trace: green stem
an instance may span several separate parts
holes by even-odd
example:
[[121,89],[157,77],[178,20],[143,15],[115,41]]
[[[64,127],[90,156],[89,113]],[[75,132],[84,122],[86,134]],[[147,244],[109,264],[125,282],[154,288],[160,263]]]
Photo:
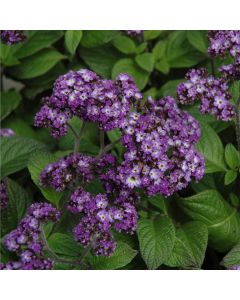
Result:
[[101,158],[102,156],[103,155],[107,152],[114,148],[116,144],[120,141],[120,138],[111,143],[106,146],[101,150],[100,151],[98,155],[96,157],[97,160]]

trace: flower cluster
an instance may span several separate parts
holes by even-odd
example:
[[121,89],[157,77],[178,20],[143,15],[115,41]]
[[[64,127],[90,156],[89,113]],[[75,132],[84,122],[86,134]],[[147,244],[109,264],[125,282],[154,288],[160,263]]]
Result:
[[3,137],[10,137],[15,135],[15,133],[12,129],[8,128],[1,128],[0,131],[0,136]]
[[49,259],[45,259],[43,256],[43,243],[41,239],[41,223],[49,221],[55,222],[59,220],[61,214],[51,204],[45,203],[37,203],[31,205],[28,210],[27,214],[21,221],[16,229],[12,231],[5,237],[4,242],[5,248],[12,252],[16,252],[16,253],[20,258],[18,262],[12,262],[5,264],[0,264],[0,269],[20,269],[24,270],[41,269],[51,269],[54,263]]
[[133,104],[142,97],[132,78],[126,74],[120,74],[115,81],[111,80],[103,80],[95,73],[86,69],[82,69],[78,71],[71,71],[59,77],[54,84],[53,92],[51,96],[43,100],[44,104],[41,109],[37,114],[35,118],[35,125],[39,127],[51,127],[53,137],[63,136],[67,131],[67,121],[74,115],[86,121],[97,122],[100,129],[107,131],[116,128],[122,128],[125,124],[127,116]]
[[233,266],[229,269],[232,270],[240,270],[240,265],[235,265],[237,266]]
[[240,30],[221,30],[219,31],[209,31],[208,36],[210,42],[210,46],[208,49],[208,53],[212,56],[219,56],[223,58],[229,54],[234,61],[234,63],[227,65],[222,66],[219,70],[227,79],[232,80],[240,80]]
[[202,177],[204,173],[204,158],[194,149],[193,145],[199,140],[200,134],[200,128],[198,122],[186,112],[182,112],[178,107],[174,99],[170,97],[165,97],[157,101],[153,101],[150,97],[146,105],[146,111],[141,115],[135,112],[130,115],[128,125],[123,129],[122,143],[127,149],[122,163],[118,168],[116,175],[118,179],[121,183],[129,188],[142,188],[146,191],[148,195],[154,195],[160,193],[165,196],[170,196],[175,192],[184,188],[193,180],[199,181]]
[[126,30],[127,35],[128,35],[133,37],[141,35],[143,32],[143,30]]
[[197,100],[201,100],[200,112],[204,114],[209,113],[213,115],[218,119],[225,121],[229,121],[234,117],[235,113],[234,107],[230,103],[231,95],[228,90],[228,86],[226,80],[223,78],[216,78],[212,76],[208,75],[207,70],[202,68],[197,70],[193,69],[189,71],[186,75],[187,83],[180,83],[177,89],[177,93],[179,102],[183,104],[190,104]]
[[113,199],[109,199],[106,194],[101,194],[93,195],[85,191],[81,188],[78,188],[72,195],[69,202],[68,207],[69,210],[74,213],[84,213],[84,215],[81,219],[79,224],[74,228],[73,232],[75,240],[84,246],[90,246],[95,255],[100,255],[109,256],[114,252],[116,245],[112,234],[110,230],[113,226],[117,232],[124,231],[131,234],[136,230],[137,220],[137,213],[135,207],[128,202],[125,202],[121,205],[115,203]]
[[22,30],[2,30],[1,33],[1,39],[4,44],[11,45],[16,44],[22,42],[26,39],[26,37],[23,32]]
[[7,190],[5,182],[1,181],[0,184],[0,209],[3,209],[7,207],[9,200],[8,193],[7,195]]

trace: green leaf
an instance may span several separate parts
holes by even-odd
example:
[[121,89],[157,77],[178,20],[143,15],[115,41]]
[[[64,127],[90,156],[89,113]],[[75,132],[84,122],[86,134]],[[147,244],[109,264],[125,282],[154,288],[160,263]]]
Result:
[[240,153],[234,146],[234,145],[229,143],[229,144],[226,145],[225,150],[225,159],[228,165],[231,169],[234,169],[240,166]]
[[15,77],[21,79],[28,79],[36,77],[46,73],[48,71],[55,66],[58,62],[66,57],[62,54],[56,50],[51,48],[52,49],[44,49],[35,54],[28,57],[22,60],[20,65],[10,68],[9,69],[10,74]]
[[117,244],[117,247],[115,251],[110,257],[98,256],[92,256],[89,260],[94,269],[101,270],[112,270],[121,268],[125,266],[130,263],[137,254],[137,251],[133,249],[127,244],[123,242],[119,241]]
[[113,45],[121,52],[125,54],[137,53],[136,52],[136,46],[134,42],[131,38],[124,36],[117,36],[113,41]]
[[20,44],[21,43],[14,45],[7,45],[3,44],[0,40],[0,53],[1,63],[5,66],[11,66],[19,64],[19,60],[16,58],[15,53],[18,48]]
[[44,168],[49,164],[55,161],[56,161],[56,159],[54,155],[46,151],[36,151],[30,156],[28,164],[28,168],[31,175],[31,178],[41,191],[43,195],[48,201],[52,203],[58,207],[59,206],[59,202],[62,196],[63,196],[63,192],[57,192],[52,188],[47,188],[40,186],[39,179],[40,181],[40,175]]
[[235,245],[226,256],[225,255],[221,263],[223,265],[226,267],[230,267],[240,265],[240,243],[236,245]]
[[137,231],[139,242],[141,255],[147,265],[148,269],[157,269],[170,255],[173,248],[175,237],[175,231],[174,226],[170,218],[163,216],[156,216],[153,220],[147,219],[140,219],[138,225]]
[[144,30],[144,40],[151,40],[156,38],[164,31],[162,30]]
[[27,122],[22,119],[18,118],[11,118],[4,122],[4,127],[9,128],[10,128],[15,132],[17,136],[21,136],[26,137],[37,140],[39,139],[39,136],[32,128]]
[[224,160],[224,152],[222,143],[219,137],[216,133],[209,125],[201,123],[201,138],[198,144],[197,145],[197,149],[204,155],[206,166],[206,173],[211,173],[223,171],[226,171],[226,166]]
[[[119,129],[113,129],[115,130],[108,131],[107,134],[108,137],[111,142],[115,142],[116,140],[120,139],[122,134],[121,133]],[[123,147],[121,143],[120,142],[115,145],[115,146],[117,149],[120,156],[122,155],[123,151]]]
[[166,51],[167,41],[163,40],[160,41],[154,46],[153,51],[152,50],[155,60],[156,61],[157,61],[161,59],[166,59],[165,53]]
[[163,213],[167,214],[167,206],[166,202],[169,201],[169,200],[160,195],[155,195],[157,196],[148,197],[147,200],[153,205],[160,209]]
[[17,136],[11,137],[2,137],[0,141],[1,155],[1,163],[0,167],[1,171],[1,178],[14,173],[26,167],[31,153],[37,150],[43,150],[46,146],[43,144],[34,140],[28,138]]
[[187,36],[186,31],[175,31],[169,35],[169,37],[166,49],[166,57],[169,64],[171,68],[182,68],[194,66],[200,62],[205,59],[205,56],[200,53],[195,51],[195,50],[190,44],[187,39]]
[[111,75],[112,69],[114,65],[121,57],[121,55],[113,46],[109,45],[104,45],[99,47],[90,49],[81,47],[79,51],[81,57],[88,66],[94,71],[103,77],[107,78],[111,78]]
[[190,197],[178,199],[178,204],[188,216],[194,220],[202,222],[207,225],[209,233],[209,240],[211,247],[219,251],[227,251],[232,247],[239,241],[240,237],[240,218],[237,210],[229,205],[216,190],[206,190],[202,192]]
[[176,230],[176,236],[174,245],[172,253],[164,263],[168,266],[172,267],[189,268],[200,268],[203,262],[208,240],[208,230],[206,225],[200,222],[193,221],[185,224]]
[[178,80],[171,80],[166,83],[162,86],[160,90],[160,94],[162,97],[167,96],[177,97],[176,96],[176,91],[178,84],[182,82],[184,80],[180,79],[176,79]]
[[21,44],[21,47],[15,52],[16,58],[21,59],[31,55],[37,52],[42,49],[47,47],[51,45],[61,38],[63,35],[63,31],[57,30],[59,31],[53,30],[41,30],[34,32],[25,42]]
[[57,255],[61,255],[67,257],[80,257],[81,253],[82,253],[83,249],[79,244],[74,241],[72,235],[70,235],[62,233],[53,233],[48,239],[48,243],[50,247]]
[[84,47],[88,48],[92,48],[100,45],[105,44],[109,42],[116,37],[119,33],[119,31],[109,30],[85,30],[83,33],[83,35],[81,43]]
[[17,227],[17,226],[20,221],[24,216],[29,203],[32,199],[31,195],[16,182],[12,180],[8,177],[5,181],[7,185],[7,191],[9,198],[8,206],[4,209],[1,212],[1,230],[3,235],[4,235]]
[[162,73],[166,75],[169,73],[170,69],[170,67],[167,61],[168,60],[162,60],[158,61],[155,65],[155,68]]
[[228,170],[225,174],[224,180],[224,184],[227,185],[228,185],[235,181],[237,177],[237,171],[233,170]]
[[121,73],[127,73],[133,77],[139,89],[143,89],[146,85],[148,80],[149,74],[149,73],[145,71],[138,67],[138,66],[133,60],[129,58],[125,58],[118,61],[114,66],[112,70],[112,78],[114,78],[114,79]]
[[1,120],[5,119],[11,112],[17,108],[20,103],[22,99],[21,94],[18,92],[14,90],[10,90],[12,91],[2,92],[1,95]]
[[188,40],[192,46],[198,50],[206,55],[207,55],[208,40],[207,39],[207,31],[199,30],[191,30],[187,31],[187,36]]
[[154,57],[152,53],[142,53],[144,54],[140,54],[135,57],[135,59],[138,65],[143,69],[149,72],[151,72],[153,70],[154,66]]
[[82,31],[80,30],[67,30],[65,34],[65,44],[69,52],[73,55],[75,53],[78,46],[81,40],[82,36]]

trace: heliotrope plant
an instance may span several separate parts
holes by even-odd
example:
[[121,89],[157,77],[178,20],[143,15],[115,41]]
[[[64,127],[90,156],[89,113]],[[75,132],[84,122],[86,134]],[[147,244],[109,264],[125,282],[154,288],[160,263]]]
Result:
[[[238,212],[213,190],[208,190],[209,196],[201,187],[196,189],[204,201],[209,197],[215,204],[226,209],[226,213],[212,213],[217,218],[217,224],[212,224],[211,217],[201,215],[202,206],[197,201],[198,194],[184,198],[186,192],[193,190],[200,184],[207,185],[206,178],[210,168],[226,170],[224,163],[219,163],[200,147],[205,136],[201,129],[202,121],[200,114],[214,116],[218,122],[236,122],[237,143],[240,149],[240,129],[239,102],[233,103],[230,89],[233,83],[239,81],[240,49],[240,31],[209,31],[208,36],[210,44],[208,51],[210,56],[233,61],[220,67],[218,75],[212,74],[206,68],[190,69],[186,75],[186,81],[179,84],[176,89],[176,101],[174,96],[145,94],[140,91],[132,75],[124,72],[114,72],[113,79],[108,79],[87,68],[75,68],[58,77],[54,82],[50,93],[44,94],[39,112],[35,111],[34,124],[36,128],[48,128],[55,143],[59,143],[71,134],[74,140],[72,149],[51,158],[38,167],[37,173],[30,160],[29,169],[33,180],[48,199],[56,199],[50,204],[42,200],[29,206],[26,214],[19,221],[17,227],[6,234],[3,238],[4,248],[14,254],[11,260],[1,263],[1,269],[52,269],[59,264],[81,268],[93,268],[98,259],[107,260],[117,255],[119,243],[130,240],[133,244],[137,232],[141,255],[148,268],[155,269],[162,265],[166,267],[199,268],[203,262],[209,233],[210,242],[217,251],[227,251],[240,240],[240,222]],[[72,259],[59,255],[59,247],[52,247],[51,237],[61,235],[66,221],[71,219],[73,223],[67,230],[71,245],[80,250],[79,257]],[[224,246],[214,234],[210,226],[219,226],[223,217],[229,214],[237,219],[232,221],[239,225]],[[90,126],[96,129],[99,137],[99,151],[94,155],[81,151],[85,135]],[[6,211],[11,193],[6,176],[10,175],[11,171],[4,171],[4,177],[1,182],[1,210]],[[2,42],[10,45],[26,40],[25,33],[18,31],[1,31]],[[228,165],[233,169],[226,171],[236,174],[240,164],[240,154],[231,144],[226,152],[234,153],[236,160],[226,158]],[[144,31],[129,31],[127,32],[141,50]],[[0,133],[6,143],[14,143],[14,130],[5,127]],[[200,101],[198,119],[191,114],[195,101]],[[173,202],[178,203],[185,214],[176,215]],[[193,222],[180,225],[185,215],[191,218]],[[233,269],[239,269],[238,264],[229,263],[224,266]],[[113,42],[119,50],[119,37]],[[73,126],[72,120],[82,125],[78,127]],[[123,42],[129,39],[125,36],[121,36]],[[138,56],[135,60],[144,66]],[[237,203],[236,196],[232,196],[233,202]],[[148,49],[153,46],[150,38]],[[186,252],[186,257],[181,256],[180,252]],[[152,206],[160,209],[161,213],[157,212]],[[149,58],[150,53],[142,53]],[[157,49],[154,56],[159,57]],[[70,36],[66,35],[65,44]],[[85,46],[89,43],[86,37]],[[156,81],[154,74],[152,81]],[[200,253],[198,258],[195,252]]]

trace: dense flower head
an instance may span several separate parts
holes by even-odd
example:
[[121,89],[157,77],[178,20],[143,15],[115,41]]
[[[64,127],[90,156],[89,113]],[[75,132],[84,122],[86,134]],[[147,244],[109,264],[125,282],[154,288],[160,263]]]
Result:
[[143,114],[131,113],[128,124],[123,131],[122,142],[126,149],[123,162],[117,169],[116,175],[123,185],[131,189],[138,188],[142,188],[146,191],[148,195],[154,195],[160,193],[165,196],[170,196],[175,192],[184,188],[193,180],[199,181],[202,177],[204,173],[204,158],[197,152],[193,146],[200,139],[200,128],[198,122],[186,112],[181,111],[178,107],[174,99],[170,97],[165,97],[157,101],[153,101],[150,97],[146,105],[146,110]]
[[22,30],[2,30],[1,33],[1,39],[4,44],[11,45],[16,44],[22,42],[26,39],[26,37],[23,32]]
[[228,121],[232,119],[235,115],[235,111],[229,100],[231,99],[231,95],[228,90],[228,85],[226,80],[224,77],[216,78],[213,76],[208,75],[207,69],[196,69],[198,70],[193,69],[189,71],[186,75],[187,82],[183,83],[180,83],[177,89],[177,93],[178,99],[181,104],[191,104],[197,100],[201,100],[200,112],[204,114],[209,113],[215,116],[218,120]]
[[229,54],[233,57],[239,56],[240,54],[240,30],[213,30],[208,32],[208,36],[210,43],[210,45],[208,49],[208,53],[212,56],[219,56],[223,57]]
[[240,270],[240,265],[236,265],[231,267],[230,266],[230,270]]
[[111,232],[111,228],[115,228],[116,231],[124,231],[131,234],[136,230],[137,222],[137,213],[135,207],[131,204],[127,202],[120,204],[115,202],[115,199],[110,199],[107,194],[101,194],[93,195],[78,187],[72,195],[68,204],[68,209],[73,213],[83,213],[84,215],[81,219],[79,224],[74,228],[73,232],[75,240],[84,246],[90,246],[94,254],[108,256],[112,254],[116,246],[114,239]]
[[52,261],[48,259],[43,259],[43,243],[41,239],[41,233],[40,224],[49,221],[56,222],[60,219],[60,215],[59,211],[50,204],[46,203],[35,203],[30,206],[25,217],[21,221],[16,229],[7,234],[4,240],[4,244],[7,250],[14,252],[20,257],[19,262],[14,262],[0,265],[0,268],[5,269],[52,269]]
[[0,184],[0,209],[3,209],[7,207],[9,200],[9,198],[7,192],[7,188],[5,182],[1,181]]
[[142,34],[143,32],[143,30],[126,30],[127,35],[135,37],[136,36],[138,36]]
[[15,133],[12,129],[8,128],[1,128],[0,131],[0,136],[3,137],[10,137],[15,135]]
[[226,79],[231,80],[240,80],[240,54],[239,56],[236,60],[236,63],[225,65],[224,65],[218,69]]
[[86,121],[97,122],[101,130],[107,131],[125,126],[126,118],[133,104],[142,97],[132,78],[126,74],[120,74],[115,81],[111,80],[103,80],[95,73],[86,69],[82,69],[78,71],[71,71],[59,77],[54,84],[52,96],[44,99],[44,105],[35,117],[35,125],[39,127],[51,127],[53,137],[58,137],[67,133],[67,121],[74,115],[81,118]]

